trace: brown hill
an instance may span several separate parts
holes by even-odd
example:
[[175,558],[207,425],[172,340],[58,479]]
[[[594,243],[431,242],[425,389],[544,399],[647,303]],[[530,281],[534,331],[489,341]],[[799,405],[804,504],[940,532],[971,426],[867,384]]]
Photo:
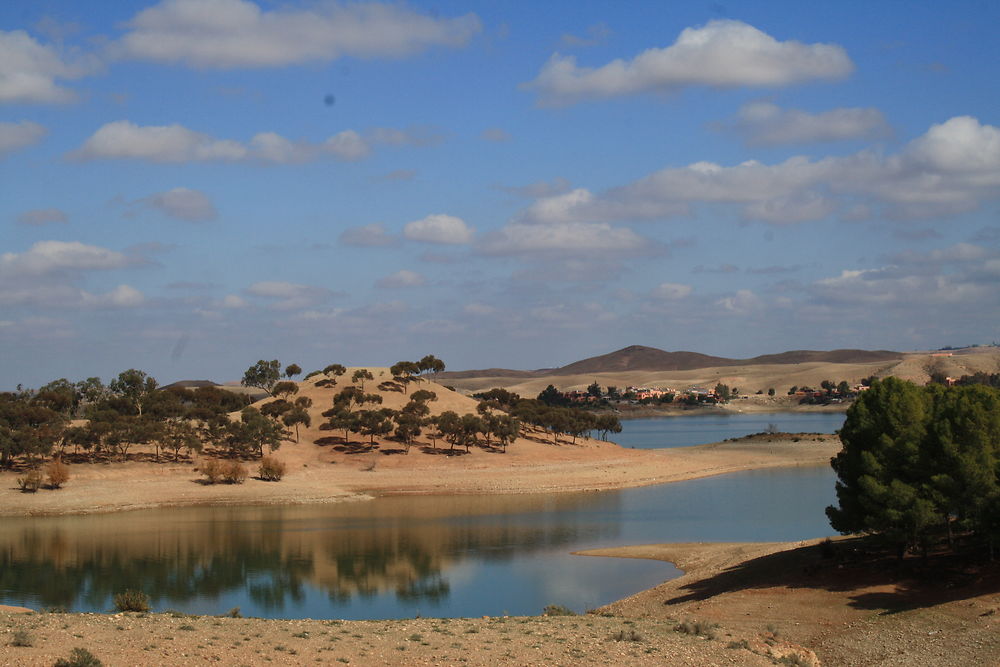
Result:
[[649,371],[683,371],[734,366],[815,363],[862,364],[902,360],[903,354],[885,350],[871,351],[852,349],[841,349],[830,351],[797,350],[745,359],[735,359],[719,357],[686,351],[669,352],[656,348],[638,345],[632,345],[610,353],[581,360],[558,368],[523,371],[504,369],[490,369],[440,373],[434,377],[438,380],[476,378],[480,377],[503,378],[529,378],[585,374]]

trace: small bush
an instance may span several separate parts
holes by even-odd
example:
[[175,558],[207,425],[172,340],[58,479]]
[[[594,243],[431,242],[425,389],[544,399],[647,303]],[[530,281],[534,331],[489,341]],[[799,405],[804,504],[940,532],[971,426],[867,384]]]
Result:
[[577,616],[576,612],[562,605],[547,605],[543,610],[543,616]]
[[31,647],[33,644],[33,638],[26,630],[15,630],[10,645],[16,647]]
[[747,639],[742,639],[738,641],[730,641],[727,645],[727,649],[740,649],[751,650],[749,642]]
[[237,606],[231,609],[227,612],[227,616],[234,618],[243,618],[240,607]]
[[103,667],[103,663],[86,649],[82,648],[75,648],[71,651],[69,659],[61,658],[54,663],[54,667]]
[[201,468],[201,472],[207,479],[206,481],[210,484],[217,484],[222,479],[224,464],[223,462],[216,459],[209,459],[202,464]]
[[59,458],[55,458],[45,466],[45,475],[50,489],[58,489],[70,479],[68,466],[62,462]]
[[24,477],[16,479],[22,493],[35,493],[43,485],[43,478],[41,472],[37,470],[31,470],[26,473]]
[[224,465],[222,475],[224,481],[228,484],[242,484],[246,479],[248,475],[247,468],[237,461],[231,461]]
[[149,597],[143,591],[130,590],[114,595],[114,603],[117,610],[124,612],[148,612],[150,608],[149,603]]
[[674,628],[675,631],[680,633],[704,637],[711,639],[715,639],[718,625],[696,620],[685,620],[677,624]]
[[259,479],[266,481],[280,481],[285,473],[286,469],[286,464],[271,456],[264,456],[261,461],[258,471]]
[[644,638],[639,633],[633,629],[627,630],[623,629],[611,635],[609,639],[613,641],[621,642],[625,641],[634,642],[643,642]]

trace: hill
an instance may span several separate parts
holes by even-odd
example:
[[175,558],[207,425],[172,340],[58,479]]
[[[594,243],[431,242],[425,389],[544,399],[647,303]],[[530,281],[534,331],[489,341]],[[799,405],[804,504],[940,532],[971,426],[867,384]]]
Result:
[[899,352],[884,350],[841,349],[829,351],[796,350],[744,359],[733,359],[690,352],[671,352],[643,346],[630,346],[614,352],[578,361],[556,369],[525,371],[499,369],[442,373],[434,379],[468,394],[500,386],[524,396],[535,396],[550,383],[562,390],[584,389],[594,381],[603,386],[654,386],[684,389],[693,386],[715,386],[718,382],[738,388],[746,395],[774,388],[780,398],[793,386],[817,386],[824,380],[845,381],[855,384],[868,377],[897,377],[921,384],[926,383],[934,372],[954,377],[981,372],[994,373],[1000,371],[1000,348],[990,347],[969,348],[945,352]]
[[476,377],[494,377],[523,378],[573,375],[580,374],[653,371],[682,371],[733,366],[814,363],[830,363],[851,364],[896,361],[903,359],[903,353],[885,350],[871,351],[852,349],[841,349],[829,351],[796,350],[744,359],[725,358],[687,351],[670,352],[656,348],[638,345],[632,345],[610,353],[581,360],[558,368],[527,371],[504,369],[491,369],[441,373],[436,376],[437,380],[466,379]]

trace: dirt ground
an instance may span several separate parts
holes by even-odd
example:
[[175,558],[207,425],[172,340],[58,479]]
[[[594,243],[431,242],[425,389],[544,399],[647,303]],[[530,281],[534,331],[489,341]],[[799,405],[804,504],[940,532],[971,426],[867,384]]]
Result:
[[474,448],[467,454],[447,455],[447,447],[412,447],[410,453],[361,452],[351,453],[309,443],[303,434],[302,443],[286,442],[274,455],[287,464],[288,472],[280,483],[256,480],[256,461],[245,462],[252,476],[240,485],[206,485],[198,471],[200,459],[152,462],[152,452],[136,452],[141,461],[70,464],[70,481],[61,489],[21,493],[16,482],[18,471],[0,473],[0,516],[48,515],[99,512],[201,504],[267,504],[318,503],[365,499],[374,494],[453,494],[530,493],[611,489],[657,484],[759,468],[826,464],[841,446],[835,435],[796,436],[775,435],[690,447],[660,450],[625,449],[609,443],[585,439],[572,443],[568,438],[552,445],[551,438],[519,439],[505,452]]
[[812,652],[822,665],[1000,665],[1000,567],[993,563],[942,556],[923,564],[918,557],[901,565],[859,539],[841,539],[824,549],[818,540],[794,543],[645,545],[584,552],[593,555],[660,559],[673,562],[686,574],[598,610],[630,618],[654,619],[695,618],[718,624],[732,634],[753,641],[783,640]]

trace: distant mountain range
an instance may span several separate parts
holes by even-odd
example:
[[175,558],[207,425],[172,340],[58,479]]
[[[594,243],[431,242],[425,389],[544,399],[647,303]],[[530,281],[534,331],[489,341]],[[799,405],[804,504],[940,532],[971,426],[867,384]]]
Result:
[[884,350],[871,351],[852,349],[843,349],[828,351],[797,350],[745,359],[732,359],[685,351],[670,352],[651,347],[632,345],[610,353],[585,359],[557,368],[522,371],[498,368],[439,373],[434,379],[461,379],[483,377],[535,378],[533,377],[640,371],[682,371],[716,367],[756,365],[795,364],[817,362],[849,364],[856,363],[873,363],[902,360],[903,356],[900,352]]

